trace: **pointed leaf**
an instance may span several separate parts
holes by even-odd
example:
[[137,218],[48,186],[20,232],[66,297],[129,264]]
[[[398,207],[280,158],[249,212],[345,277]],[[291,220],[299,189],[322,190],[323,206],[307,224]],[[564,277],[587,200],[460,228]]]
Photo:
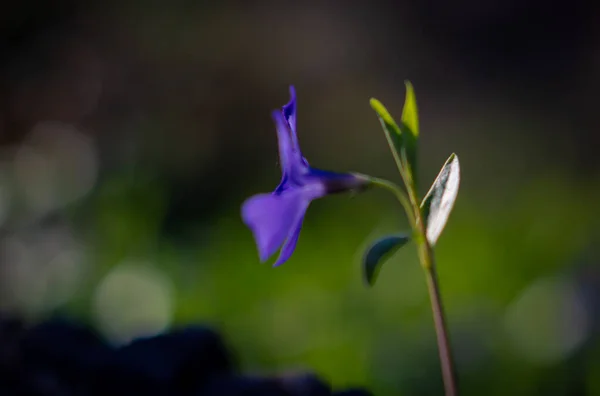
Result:
[[418,110],[415,96],[413,87],[410,81],[405,81],[406,90],[406,94],[404,106],[402,114],[401,120],[404,125],[412,135],[416,138],[419,136],[419,125]]
[[401,130],[393,118],[383,104],[374,98],[370,98],[370,104],[374,111],[376,112],[383,129],[385,133],[398,165],[401,166],[400,162],[403,144],[401,136]]
[[400,127],[401,131],[405,156],[406,156],[405,161],[410,168],[410,171],[414,181],[417,180],[416,170],[417,158],[417,142],[419,134],[419,121],[417,105],[413,87],[409,80],[405,82],[406,90],[405,102],[403,108]]
[[422,214],[426,224],[427,238],[431,246],[434,246],[445,226],[457,196],[460,182],[460,167],[458,158],[454,153],[448,158],[424,199],[421,205]]
[[411,238],[403,234],[396,236],[388,236],[380,239],[370,246],[363,258],[363,267],[365,279],[370,286],[373,286],[376,280],[378,272],[382,264],[386,260],[401,247],[407,243]]
[[377,114],[388,139],[388,141],[394,153],[394,156],[399,167],[407,168],[408,173],[415,179],[413,172],[416,166],[417,140],[419,133],[419,125],[417,105],[413,87],[411,83],[406,81],[406,97],[400,125],[398,125],[383,104],[373,97],[370,101],[371,106]]

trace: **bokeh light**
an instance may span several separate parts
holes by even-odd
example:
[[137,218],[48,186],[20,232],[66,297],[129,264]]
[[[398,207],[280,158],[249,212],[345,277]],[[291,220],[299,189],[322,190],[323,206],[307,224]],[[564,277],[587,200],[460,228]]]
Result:
[[94,294],[93,307],[95,320],[100,330],[111,340],[116,343],[124,343],[134,338],[154,335],[166,329],[172,321],[174,298],[172,284],[161,272],[144,263],[123,263],[111,270],[100,282]]
[[25,142],[17,151],[14,161],[16,179],[19,189],[31,212],[36,213],[43,213],[60,208],[86,195],[94,185],[98,170],[95,151],[90,138],[78,131],[72,126],[54,122],[41,122],[35,126]]
[[518,355],[537,364],[552,364],[569,357],[585,342],[591,329],[591,320],[586,303],[576,284],[568,278],[550,277],[537,280],[526,288],[508,307],[505,318],[505,326],[514,351]]

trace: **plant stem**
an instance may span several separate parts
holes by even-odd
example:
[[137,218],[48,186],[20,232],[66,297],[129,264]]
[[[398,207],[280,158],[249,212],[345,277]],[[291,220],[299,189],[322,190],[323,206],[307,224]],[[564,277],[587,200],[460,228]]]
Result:
[[418,197],[411,179],[406,178],[402,173],[403,180],[407,186],[408,197],[398,185],[384,179],[370,178],[372,184],[386,189],[393,192],[405,210],[413,229],[413,233],[416,237],[420,262],[425,272],[431,304],[438,346],[442,375],[446,396],[458,396],[457,383],[451,348],[437,275],[434,254],[427,238],[426,228],[423,219]]
[[428,266],[424,265],[431,304],[437,339],[442,374],[446,396],[455,396],[458,394],[457,387],[457,383],[449,338],[439,285],[435,263],[432,250],[429,248],[428,243],[424,243],[423,253],[420,255],[422,261],[428,261]]
[[454,396],[458,395],[457,382],[449,335],[444,312],[436,268],[434,253],[427,237],[427,231],[416,190],[413,185],[409,185],[408,188],[410,200],[414,208],[416,220],[415,227],[415,231],[420,237],[418,242],[419,248],[419,256],[422,266],[425,271],[437,340],[441,368],[445,391],[445,396]]
[[415,215],[413,209],[409,200],[405,194],[399,186],[394,183],[384,179],[369,177],[370,182],[374,185],[382,188],[386,189],[394,194],[398,200],[405,210],[410,223],[414,225],[416,221]]

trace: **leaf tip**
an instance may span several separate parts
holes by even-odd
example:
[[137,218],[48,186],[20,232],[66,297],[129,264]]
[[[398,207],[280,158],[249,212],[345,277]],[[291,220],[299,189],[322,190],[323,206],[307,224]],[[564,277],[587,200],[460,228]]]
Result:
[[363,258],[363,268],[364,280],[368,287],[372,287],[375,283],[382,263],[394,253],[398,249],[407,243],[410,239],[408,236],[404,235],[392,236],[385,237],[377,241],[368,248]]
[[399,135],[400,131],[395,121],[385,106],[378,100],[374,98],[370,98],[370,104],[373,109],[377,114],[377,115],[382,121],[391,126],[395,129]]
[[[448,164],[452,163],[458,170],[459,173],[460,171],[460,162],[457,154],[456,153],[452,153],[449,157],[447,161]],[[460,177],[460,175],[456,175],[459,177]]]
[[375,284],[376,278],[377,278],[377,274],[375,273],[373,274],[365,274],[364,279],[364,283],[366,287],[372,288]]
[[404,107],[402,115],[402,121],[415,137],[419,137],[419,127],[418,110],[414,88],[412,84],[409,80],[405,80],[405,85],[406,91]]
[[382,115],[387,113],[387,110],[379,100],[375,98],[370,98],[370,104],[373,110],[381,117]]

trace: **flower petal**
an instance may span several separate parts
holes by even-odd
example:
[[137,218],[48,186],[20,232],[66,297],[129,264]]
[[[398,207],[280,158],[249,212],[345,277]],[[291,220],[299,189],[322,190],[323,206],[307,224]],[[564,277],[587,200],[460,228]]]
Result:
[[308,168],[308,171],[304,175],[304,184],[313,183],[317,182],[324,186],[325,192],[329,194],[351,191],[356,191],[366,188],[370,183],[369,179],[362,175],[354,173],[341,173],[317,169],[315,168]]
[[296,121],[296,112],[297,108],[296,99],[296,94],[294,86],[290,86],[289,89],[290,95],[290,99],[288,103],[282,107],[282,111],[285,118],[289,126],[291,133],[291,138],[294,150],[297,154],[297,160],[305,167],[309,167],[308,161],[302,156],[300,148],[299,143],[297,132]]
[[242,207],[242,217],[245,224],[252,230],[258,249],[261,262],[265,261],[276,252],[286,239],[294,225],[298,216],[298,212],[305,209],[304,196],[297,191],[291,191],[287,193],[279,195],[271,194],[260,194],[252,197],[245,201]]
[[276,267],[286,262],[290,258],[294,251],[296,247],[298,241],[306,211],[310,202],[308,200],[304,208],[298,208],[300,209],[297,214],[297,217],[293,226],[280,252],[279,256],[273,266]]
[[284,176],[292,171],[293,164],[295,157],[294,143],[292,140],[292,135],[288,124],[284,117],[282,111],[276,110],[271,113],[276,126],[278,141],[280,164],[283,175]]
[[301,195],[300,203],[296,208],[292,225],[281,250],[278,258],[272,267],[275,267],[280,265],[287,261],[294,251],[298,241],[306,211],[311,201],[319,198],[325,196],[325,186],[318,182],[313,182],[293,191],[294,194]]
[[296,97],[295,88],[291,85],[289,89],[290,95],[290,101],[282,107],[283,114],[290,127],[292,133],[292,137],[295,149],[298,149],[298,143],[296,125]]

